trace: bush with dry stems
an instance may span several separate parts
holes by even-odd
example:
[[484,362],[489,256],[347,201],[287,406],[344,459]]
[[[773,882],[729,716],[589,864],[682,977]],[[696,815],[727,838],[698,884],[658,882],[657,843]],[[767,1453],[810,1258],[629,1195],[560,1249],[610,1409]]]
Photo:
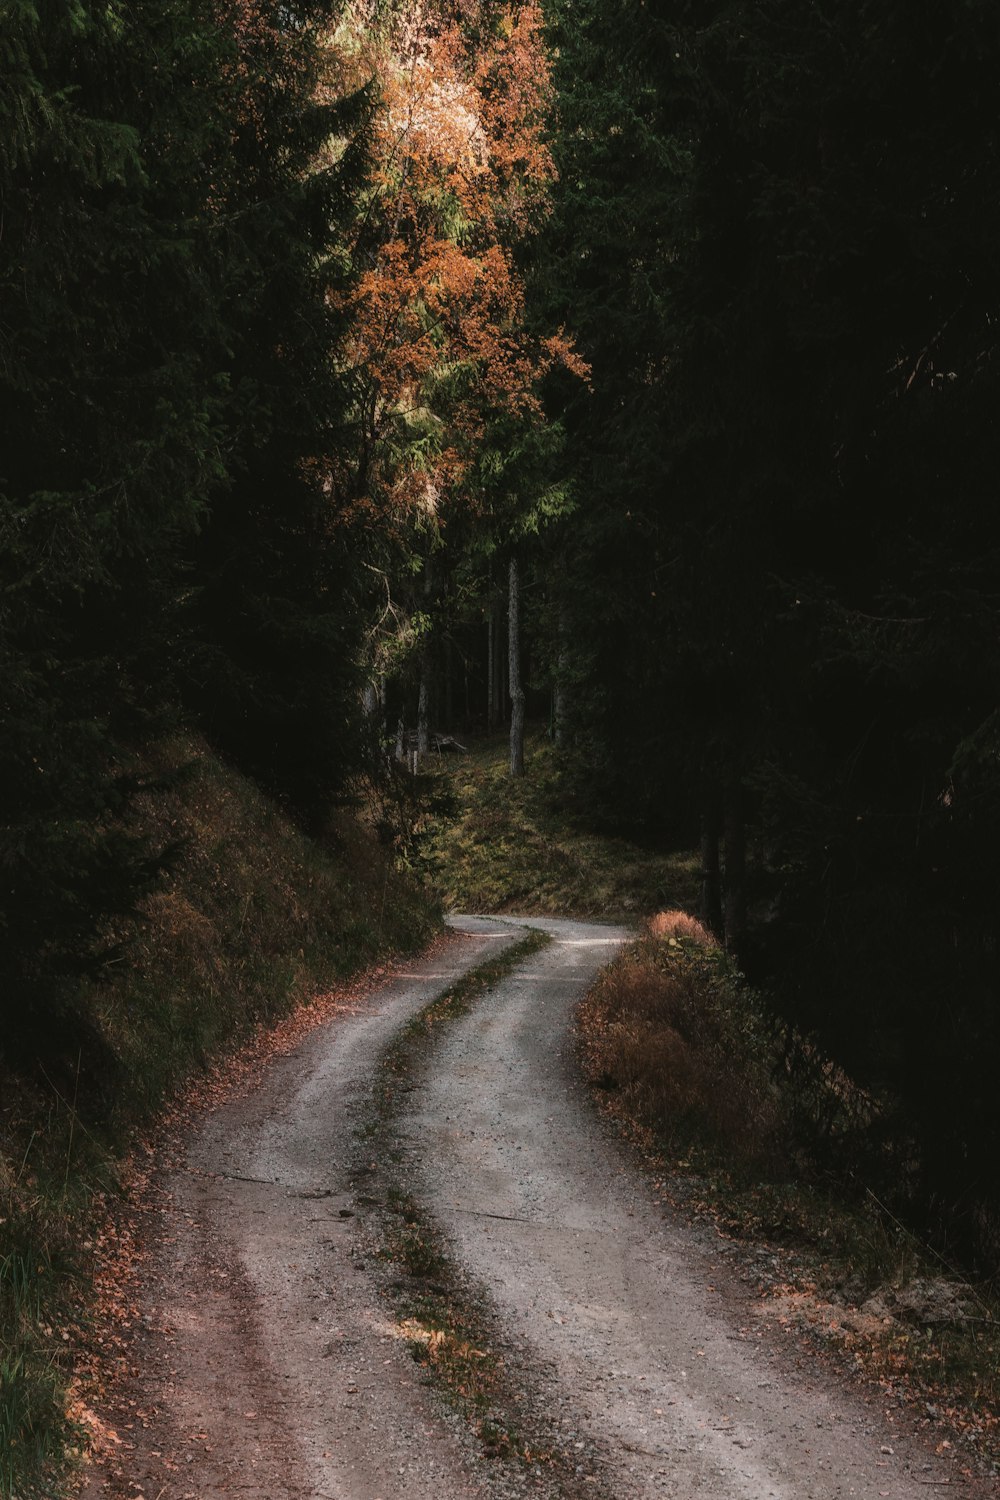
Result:
[[604,972],[581,1011],[581,1031],[587,1073],[596,1086],[619,1093],[623,1111],[646,1122],[667,1140],[704,1135],[749,1165],[774,1159],[780,1138],[778,1098],[772,1080],[769,1034],[751,996],[704,926],[684,911],[664,911],[650,919],[642,936]]

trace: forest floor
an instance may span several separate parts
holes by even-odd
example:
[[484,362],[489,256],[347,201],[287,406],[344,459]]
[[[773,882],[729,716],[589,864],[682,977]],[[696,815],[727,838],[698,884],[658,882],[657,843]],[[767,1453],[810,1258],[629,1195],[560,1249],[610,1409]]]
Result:
[[509,774],[509,747],[505,735],[470,742],[467,755],[427,756],[422,776],[428,811],[418,824],[413,860],[416,871],[428,879],[447,910],[611,917],[632,921],[667,906],[692,906],[698,897],[699,864],[696,851],[665,852],[621,838],[592,832],[576,819],[559,781],[557,755],[544,732],[534,731],[526,739],[526,777],[513,781]]
[[836,1366],[805,1352],[797,1333],[769,1315],[754,1278],[711,1228],[678,1215],[592,1109],[577,1072],[573,1026],[577,1003],[627,934],[621,927],[563,920],[461,918],[454,937],[308,1028],[253,1076],[240,1073],[177,1129],[133,1209],[142,1256],[119,1377],[91,1412],[104,1447],[83,1488],[86,1499],[143,1495],[149,1500],[207,1500],[213,1496],[333,1500],[508,1500],[514,1496],[768,1500],[847,1500],[851,1495],[911,1500],[927,1486],[958,1487],[971,1500],[996,1492],[923,1431],[913,1413],[878,1390],[853,1389]]

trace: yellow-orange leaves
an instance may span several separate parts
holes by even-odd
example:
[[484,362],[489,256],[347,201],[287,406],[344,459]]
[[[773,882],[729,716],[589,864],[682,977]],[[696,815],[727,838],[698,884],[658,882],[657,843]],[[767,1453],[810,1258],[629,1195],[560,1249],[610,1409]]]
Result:
[[356,505],[403,518],[417,505],[440,512],[443,501],[460,496],[476,444],[494,413],[536,411],[539,378],[555,360],[580,370],[569,343],[561,334],[542,341],[526,327],[524,288],[514,260],[517,243],[543,223],[553,169],[543,130],[552,87],[536,0],[495,6],[472,0],[449,6],[426,0],[376,40],[366,31],[357,64],[376,76],[380,95],[373,194],[360,228],[356,251],[361,273],[348,299],[348,360],[358,388],[358,410],[363,423],[362,466],[342,487]]

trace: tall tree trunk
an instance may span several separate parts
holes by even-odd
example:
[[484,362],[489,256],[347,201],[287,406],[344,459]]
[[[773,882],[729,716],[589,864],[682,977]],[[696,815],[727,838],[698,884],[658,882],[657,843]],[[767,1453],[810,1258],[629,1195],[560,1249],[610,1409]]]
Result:
[[368,678],[365,683],[363,691],[363,709],[366,720],[371,724],[375,724],[379,706],[379,697],[378,684],[374,678]]
[[736,782],[727,785],[725,796],[724,825],[725,855],[725,945],[728,950],[738,954],[743,944],[746,928],[746,867],[744,797],[742,786]]
[[520,614],[518,562],[512,556],[509,567],[508,649],[508,665],[511,706],[510,741],[510,772],[512,777],[522,777],[524,773],[524,736],[525,696],[521,681],[520,652]]
[[701,882],[700,915],[705,926],[718,938],[723,932],[720,856],[720,826],[718,798],[714,790],[708,794],[701,820]]
[[494,625],[493,630],[493,661],[492,666],[494,677],[494,726],[501,724],[506,721],[506,702],[504,686],[502,608],[500,598],[495,598],[493,604]]
[[[454,732],[454,696],[453,647],[450,635],[445,637],[444,646],[444,727],[449,734]],[[439,728],[442,727],[439,720]]]
[[[433,634],[424,632],[421,640],[419,655],[419,682],[417,716],[417,759],[427,754],[430,747],[429,725],[432,708],[432,648]],[[424,608],[427,614],[433,619],[436,615],[433,603],[432,557],[429,550],[424,560],[423,577]]]
[[403,762],[406,758],[406,749],[405,726],[404,718],[401,713],[397,725],[395,755],[397,762]]
[[[502,645],[498,645],[498,699],[501,706],[501,722],[509,723],[511,707],[509,672],[509,635],[508,637],[508,651],[504,652]],[[498,605],[498,613],[500,624],[498,628],[498,643],[502,638],[502,626],[504,614],[504,608],[502,600]]]
[[567,689],[566,684],[567,651],[566,647],[567,625],[565,608],[560,606],[557,627],[557,639],[558,643],[553,698],[553,738],[557,747],[561,747],[565,744],[566,732]]
[[420,672],[417,717],[417,751],[419,757],[429,752],[429,710],[430,688],[430,653],[426,641],[420,651]]

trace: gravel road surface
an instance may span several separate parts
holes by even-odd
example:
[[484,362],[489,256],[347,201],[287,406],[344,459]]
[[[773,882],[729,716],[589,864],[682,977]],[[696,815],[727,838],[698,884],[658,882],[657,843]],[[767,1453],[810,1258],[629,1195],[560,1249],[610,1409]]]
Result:
[[473,921],[458,942],[407,970],[368,999],[355,1015],[339,1017],[270,1065],[263,1087],[224,1105],[193,1126],[185,1161],[167,1177],[144,1302],[140,1374],[130,1398],[137,1417],[120,1450],[87,1482],[85,1500],[112,1495],[167,1500],[238,1496],[243,1500],[462,1500],[487,1494],[462,1423],[442,1410],[393,1326],[355,1245],[356,1196],[364,1196],[365,1146],[357,1127],[368,1116],[375,1069],[387,1046],[407,1020],[470,967],[497,953],[520,935],[516,930]]
[[580,922],[531,919],[555,940],[446,1031],[402,1127],[422,1165],[416,1189],[449,1237],[455,1258],[487,1288],[517,1343],[557,1369],[564,1398],[562,1424],[598,1445],[621,1497],[675,1497],[680,1500],[846,1500],[853,1496],[911,1500],[956,1482],[955,1470],[886,1417],[807,1362],[797,1371],[787,1349],[763,1331],[708,1233],[700,1233],[652,1204],[652,1192],[597,1121],[574,1076],[569,1040],[572,1009],[625,934]]
[[[956,1476],[897,1421],[838,1384],[807,1357],[794,1368],[794,1342],[764,1327],[710,1233],[669,1216],[593,1114],[573,1073],[570,1036],[573,1006],[626,933],[596,924],[530,918],[555,939],[459,1019],[445,1023],[396,1124],[407,1186],[435,1218],[493,1327],[499,1321],[511,1376],[545,1402],[545,1418],[580,1461],[573,1492],[620,1500],[650,1496],[721,1500],[917,1500]],[[263,1085],[191,1123],[185,1156],[162,1181],[142,1309],[135,1386],[113,1415],[123,1443],[84,1486],[85,1500],[142,1495],[148,1500],[299,1500],[503,1500],[545,1492],[545,1474],[489,1462],[458,1415],[447,1412],[401,1338],[364,1254],[370,1145],[365,1134],[378,1062],[405,1022],[469,967],[502,950],[521,934],[515,919],[455,918],[456,940],[373,993],[352,1015],[336,1017],[269,1065]],[[959,1491],[970,1500],[989,1491],[968,1484]]]

